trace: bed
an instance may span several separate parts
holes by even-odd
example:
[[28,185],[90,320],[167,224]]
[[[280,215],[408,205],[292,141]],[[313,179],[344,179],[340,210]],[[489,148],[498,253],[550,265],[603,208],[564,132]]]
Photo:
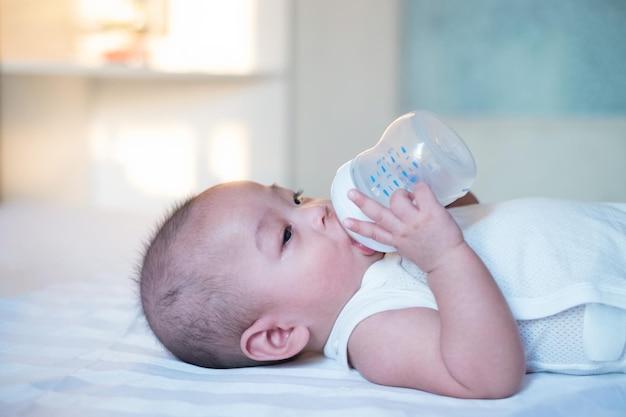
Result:
[[231,370],[209,370],[182,363],[169,355],[155,340],[144,321],[138,300],[134,269],[144,240],[159,214],[11,203],[5,203],[0,209],[0,416],[153,416],[391,416],[626,416],[626,375],[616,374],[582,377],[548,374],[527,375],[521,392],[511,398],[500,400],[458,400],[407,389],[384,387],[367,382],[355,372],[347,373],[332,361],[319,356],[309,355],[285,365]]

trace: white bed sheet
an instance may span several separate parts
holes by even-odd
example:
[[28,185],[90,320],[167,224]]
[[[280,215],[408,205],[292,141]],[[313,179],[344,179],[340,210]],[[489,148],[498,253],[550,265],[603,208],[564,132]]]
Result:
[[355,372],[346,373],[332,361],[318,356],[306,356],[292,363],[278,366],[227,370],[204,369],[183,363],[171,357],[155,340],[142,317],[132,273],[140,243],[155,217],[148,215],[126,214],[19,206],[0,207],[0,333],[0,416],[365,416],[619,416],[626,417],[626,375],[617,374],[583,377],[549,374],[528,375],[521,393],[505,400],[462,400],[443,397],[413,390],[380,386],[367,382]]

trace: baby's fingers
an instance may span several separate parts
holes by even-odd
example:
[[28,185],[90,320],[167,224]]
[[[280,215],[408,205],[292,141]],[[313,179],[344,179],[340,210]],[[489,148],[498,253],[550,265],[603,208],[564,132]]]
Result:
[[393,221],[393,215],[390,210],[356,189],[352,189],[348,191],[348,196],[353,203],[370,219],[377,224],[386,227]]
[[428,209],[434,207],[440,206],[430,187],[424,183],[417,183],[412,193],[402,189],[395,191],[390,198],[390,207],[395,216],[405,220],[416,214],[423,209]]
[[376,224],[368,221],[363,221],[351,218],[346,218],[343,223],[347,229],[359,235],[376,241],[385,245],[391,245],[392,234]]

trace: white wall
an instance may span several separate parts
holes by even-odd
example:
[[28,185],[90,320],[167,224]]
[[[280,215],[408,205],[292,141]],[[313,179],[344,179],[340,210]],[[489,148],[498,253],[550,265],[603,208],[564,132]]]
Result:
[[[388,124],[400,115],[399,93],[404,86],[398,84],[400,56],[399,36],[402,1],[316,0],[296,1],[295,28],[295,147],[294,161],[295,184],[314,196],[327,196],[336,169],[359,152],[375,144]],[[493,202],[517,197],[542,196],[599,201],[626,201],[626,115],[569,118],[525,117],[498,117],[460,118],[452,114],[440,114],[466,141],[474,153],[478,167],[478,175],[473,190],[482,202]]]
[[[291,46],[286,51],[285,72],[268,78],[235,81],[198,79],[107,79],[78,76],[2,74],[2,138],[0,158],[0,191],[4,198],[79,203],[143,205],[155,203],[115,181],[129,174],[113,159],[92,161],[99,152],[114,153],[117,135],[139,123],[165,131],[178,132],[200,138],[205,138],[222,125],[231,125],[237,120],[246,120],[251,137],[250,176],[262,182],[276,182],[303,188],[308,195],[327,196],[336,168],[361,151],[375,144],[388,124],[398,116],[398,86],[400,0],[294,0],[288,5]],[[482,201],[489,202],[510,198],[537,195],[594,200],[626,201],[626,116],[589,119],[492,118],[466,119],[440,114],[469,144],[478,162],[478,176],[474,190]],[[196,187],[201,188],[221,179],[207,173],[206,140],[195,148]],[[163,163],[163,170],[175,176],[181,173],[171,164]],[[102,132],[112,133],[111,140],[102,145]]]
[[[72,19],[72,0],[56,0],[51,4],[10,0],[1,0],[3,13],[0,17],[3,28],[3,46],[8,45],[2,56],[0,195],[2,199],[127,208],[148,208],[168,206],[173,202],[218,183],[231,180],[252,179],[266,183],[288,183],[289,122],[290,8],[288,0],[245,0],[203,3],[202,13],[221,24],[205,27],[199,42],[196,25],[186,44],[179,30],[175,39],[161,39],[140,66],[103,62],[104,48],[91,49],[93,60],[85,61],[80,53],[71,51],[96,35],[73,30],[78,26]],[[63,32],[50,48],[38,47],[46,40],[32,37],[39,25],[54,33]],[[163,51],[164,46],[181,53],[171,62],[163,60],[156,71],[153,60]],[[210,31],[218,27],[230,36],[219,37]],[[176,2],[169,5],[194,6],[192,2]],[[202,26],[204,20],[196,18],[194,24]],[[162,71],[163,63],[168,64],[168,71]],[[38,5],[40,13],[30,13]]]
[[295,146],[293,160],[294,186],[303,188],[306,194],[323,197],[329,196],[331,182],[338,167],[361,151],[375,144],[388,124],[396,117],[397,110],[398,20],[398,0],[296,0],[294,23],[295,38],[294,55],[294,128]]
[[626,117],[607,117],[603,118],[549,119],[505,119],[457,119],[451,118],[447,120],[464,139],[471,148],[477,162],[478,174],[473,190],[482,202],[492,202],[519,197],[540,196],[595,201],[617,201],[626,202]]
[[92,201],[99,206],[148,206],[162,204],[196,193],[220,182],[252,178],[264,183],[285,182],[288,177],[286,169],[287,149],[286,112],[287,82],[277,77],[260,80],[235,80],[231,82],[220,80],[100,80],[92,88],[92,107],[89,139],[91,146]]
[[81,78],[61,76],[52,78],[15,75],[15,76],[2,75],[1,89],[0,184],[0,194],[4,200],[12,199],[80,204],[86,201],[89,195],[89,143],[86,136],[90,100],[86,80]]

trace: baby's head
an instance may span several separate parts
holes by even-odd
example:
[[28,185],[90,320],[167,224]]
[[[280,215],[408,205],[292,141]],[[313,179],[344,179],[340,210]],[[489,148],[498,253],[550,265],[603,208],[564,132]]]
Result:
[[263,186],[249,181],[218,185],[178,206],[156,233],[145,253],[140,276],[141,300],[149,325],[166,348],[183,361],[206,367],[227,368],[273,363],[291,358],[303,351],[321,351],[337,315],[359,286],[363,272],[382,254],[372,254],[353,242],[340,225],[329,201],[300,197],[298,193],[275,186]]

